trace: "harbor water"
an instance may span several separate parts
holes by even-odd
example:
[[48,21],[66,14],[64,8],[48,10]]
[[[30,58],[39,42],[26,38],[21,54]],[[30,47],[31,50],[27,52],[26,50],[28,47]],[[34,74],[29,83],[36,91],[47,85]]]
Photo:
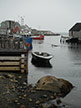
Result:
[[41,77],[49,75],[56,76],[58,78],[62,78],[69,81],[73,84],[74,88],[66,97],[62,99],[62,102],[66,104],[68,107],[69,108],[81,108],[81,101],[80,103],[81,99],[81,45],[78,46],[78,47],[75,45],[71,46],[64,42],[65,43],[60,43],[60,40],[61,36],[45,36],[44,40],[33,40],[33,50],[31,51],[36,51],[47,52],[53,55],[54,56],[50,61],[51,65],[52,63],[52,68],[48,68],[34,67],[36,66],[32,65],[31,60],[32,59],[31,52],[29,53],[28,58],[28,83],[33,84],[35,84]]

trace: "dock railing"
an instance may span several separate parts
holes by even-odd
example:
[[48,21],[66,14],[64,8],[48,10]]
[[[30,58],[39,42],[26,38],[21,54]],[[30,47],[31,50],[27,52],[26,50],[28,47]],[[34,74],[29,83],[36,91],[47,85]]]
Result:
[[24,47],[24,42],[22,40],[21,42],[19,38],[18,40],[13,39],[15,40],[11,39],[0,39],[0,49],[11,49],[9,48],[14,49],[23,49]]

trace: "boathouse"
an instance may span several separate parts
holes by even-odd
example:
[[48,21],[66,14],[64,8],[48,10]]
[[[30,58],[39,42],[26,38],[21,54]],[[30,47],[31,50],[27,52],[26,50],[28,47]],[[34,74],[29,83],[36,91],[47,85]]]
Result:
[[76,23],[69,31],[69,36],[72,38],[79,38],[77,39],[81,40],[81,23]]

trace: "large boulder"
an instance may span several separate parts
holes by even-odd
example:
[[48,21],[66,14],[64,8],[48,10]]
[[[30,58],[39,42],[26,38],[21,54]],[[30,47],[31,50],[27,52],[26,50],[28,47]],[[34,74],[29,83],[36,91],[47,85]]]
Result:
[[36,90],[42,90],[51,91],[57,94],[60,94],[62,96],[68,95],[66,94],[69,93],[73,87],[73,86],[69,81],[62,79],[57,78],[54,76],[46,76],[41,78],[40,78],[37,83],[35,87]]

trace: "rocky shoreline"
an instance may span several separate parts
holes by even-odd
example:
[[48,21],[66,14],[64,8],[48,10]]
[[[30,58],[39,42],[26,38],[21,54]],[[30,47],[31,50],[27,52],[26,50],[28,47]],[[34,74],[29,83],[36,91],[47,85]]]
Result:
[[[56,93],[49,91],[36,90],[32,85],[33,84],[28,85],[27,82],[27,74],[17,73],[8,73],[2,72],[4,73],[0,73],[0,104],[2,108],[65,108],[66,105],[62,104],[61,100],[60,99],[61,96],[56,94]],[[48,105],[47,103],[51,100],[55,100],[55,102],[51,104]]]

